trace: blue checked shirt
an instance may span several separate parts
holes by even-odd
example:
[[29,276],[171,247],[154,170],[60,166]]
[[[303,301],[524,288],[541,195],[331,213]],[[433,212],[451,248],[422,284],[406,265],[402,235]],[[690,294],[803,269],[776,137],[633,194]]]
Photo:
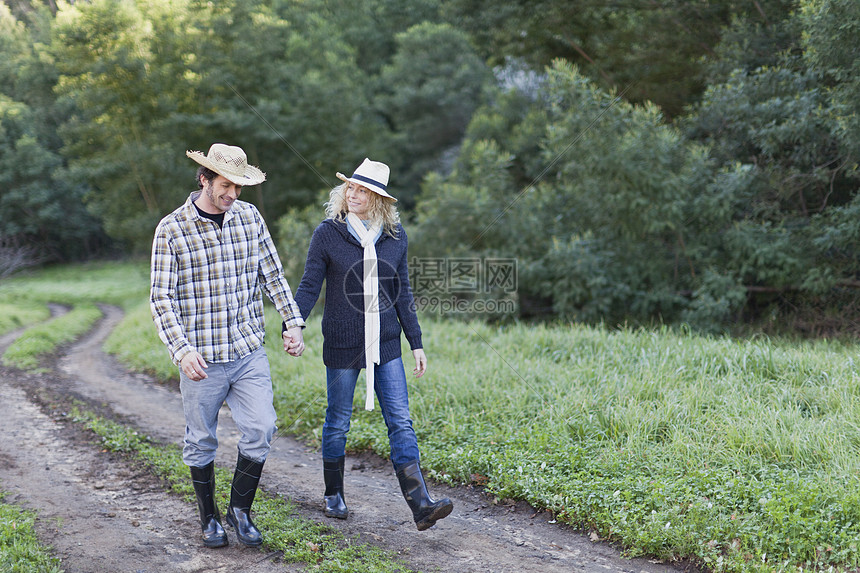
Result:
[[161,220],[156,229],[152,249],[150,306],[159,336],[166,345],[174,363],[179,364],[184,356],[195,349],[208,362],[217,363],[235,361],[263,346],[265,334],[262,289],[272,301],[288,327],[305,326],[301,314],[294,300],[268,229],[258,210],[250,203],[237,200],[225,214],[222,229],[214,222],[200,216],[193,204],[200,192],[190,194],[185,204]]

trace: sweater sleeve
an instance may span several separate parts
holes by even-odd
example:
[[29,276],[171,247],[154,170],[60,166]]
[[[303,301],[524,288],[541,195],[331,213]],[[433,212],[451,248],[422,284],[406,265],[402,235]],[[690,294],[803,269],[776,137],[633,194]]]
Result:
[[412,350],[423,348],[422,341],[422,333],[417,316],[415,303],[409,279],[408,258],[408,240],[405,230],[400,226],[399,231],[402,244],[402,254],[397,266],[397,273],[400,284],[400,293],[394,305],[403,331]]

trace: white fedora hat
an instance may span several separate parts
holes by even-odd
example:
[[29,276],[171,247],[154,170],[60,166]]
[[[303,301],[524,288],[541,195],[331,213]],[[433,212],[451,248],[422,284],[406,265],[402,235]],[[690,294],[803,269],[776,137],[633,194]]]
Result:
[[349,178],[339,172],[335,175],[343,181],[352,182],[365,187],[378,194],[384,197],[397,201],[397,199],[385,191],[388,185],[390,169],[386,164],[365,158],[361,165],[355,170],[353,175]]
[[199,151],[187,151],[186,155],[194,161],[223,176],[237,185],[256,185],[266,181],[266,175],[258,168],[248,164],[245,152],[239,147],[215,142],[210,148],[206,155]]

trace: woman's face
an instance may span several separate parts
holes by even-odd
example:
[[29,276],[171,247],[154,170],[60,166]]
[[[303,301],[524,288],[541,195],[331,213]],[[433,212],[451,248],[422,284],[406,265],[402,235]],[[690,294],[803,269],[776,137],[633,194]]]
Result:
[[345,194],[347,204],[349,212],[354,214],[362,218],[367,215],[370,199],[371,191],[365,187],[349,181],[346,189]]

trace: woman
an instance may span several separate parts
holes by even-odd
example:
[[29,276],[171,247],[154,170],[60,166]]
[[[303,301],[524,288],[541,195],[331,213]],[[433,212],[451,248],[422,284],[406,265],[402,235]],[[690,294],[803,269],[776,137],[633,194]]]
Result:
[[326,218],[313,232],[303,276],[294,298],[306,319],[318,299],[324,279],[326,283],[325,307],[322,322],[323,342],[323,361],[326,366],[328,403],[322,438],[325,516],[346,519],[348,512],[343,493],[343,483],[346,437],[349,429],[355,385],[361,368],[365,368],[367,385],[365,409],[372,410],[374,389],[388,430],[391,459],[404,496],[413,513],[418,530],[425,530],[452,512],[453,504],[448,498],[435,501],[428,494],[419,463],[420,456],[409,412],[406,377],[401,356],[401,329],[405,334],[415,360],[414,376],[422,377],[427,365],[408,275],[406,233],[400,224],[394,198],[386,190],[390,170],[385,164],[365,159],[350,178],[336,173],[344,183],[334,188],[326,205]]

